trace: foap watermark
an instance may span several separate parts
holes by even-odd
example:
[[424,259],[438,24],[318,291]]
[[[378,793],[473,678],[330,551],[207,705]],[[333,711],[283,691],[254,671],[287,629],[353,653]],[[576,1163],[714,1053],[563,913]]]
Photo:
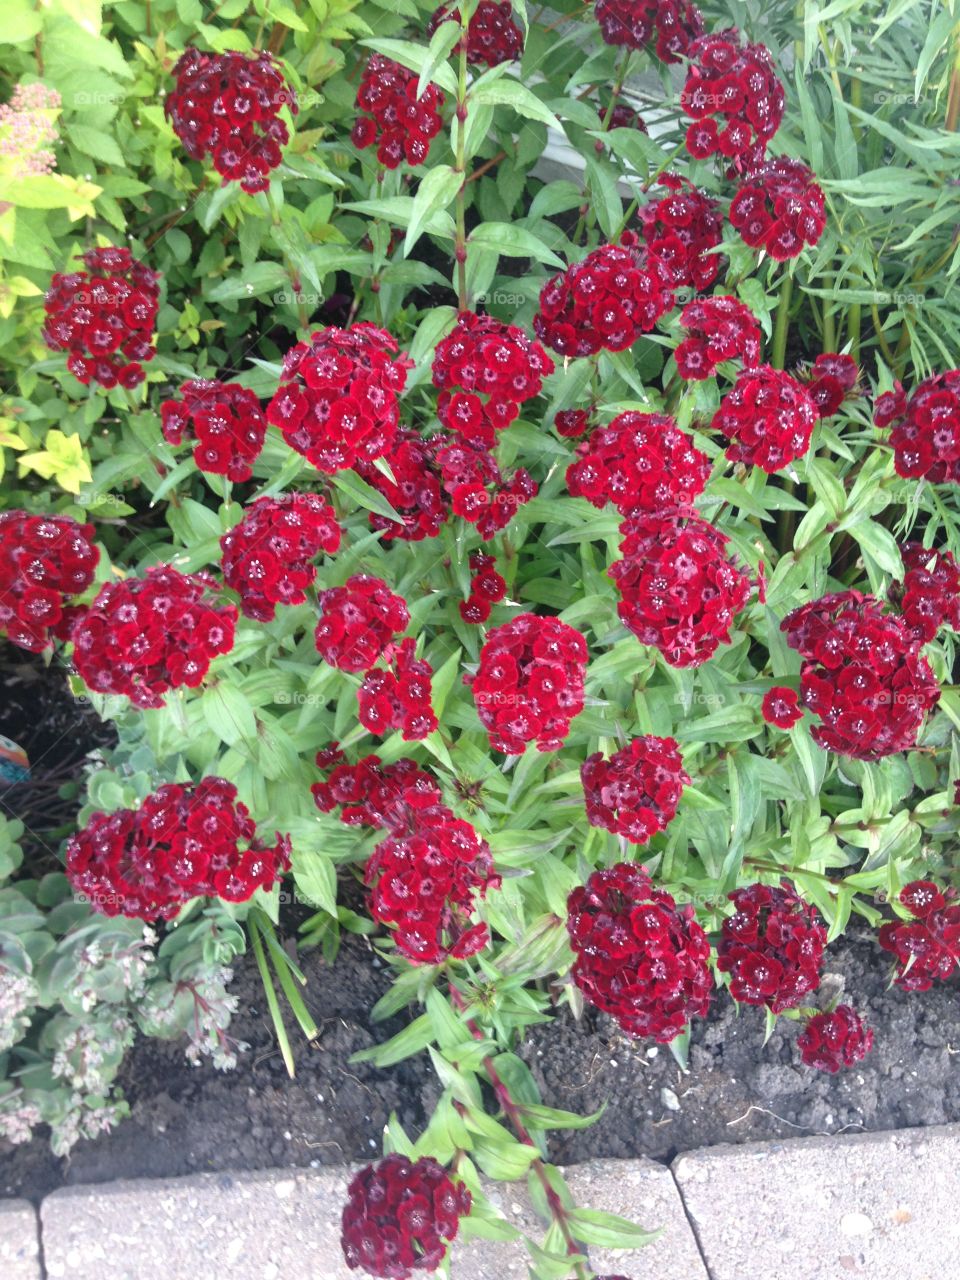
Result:
[[284,289],[272,294],[272,301],[274,305],[307,306],[317,307],[325,301],[323,293],[300,290]]

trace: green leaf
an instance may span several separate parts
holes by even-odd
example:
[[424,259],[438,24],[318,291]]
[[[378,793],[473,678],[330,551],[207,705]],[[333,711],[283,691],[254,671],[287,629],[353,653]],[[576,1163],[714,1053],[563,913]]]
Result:
[[246,698],[235,686],[220,681],[205,690],[201,700],[204,716],[211,729],[224,742],[232,746],[240,744],[251,746],[257,741],[257,722],[252,708]]
[[664,1229],[648,1230],[618,1215],[594,1210],[575,1208],[568,1212],[569,1223],[576,1238],[586,1243],[605,1248],[635,1249],[644,1247],[658,1238]]
[[505,77],[477,85],[468,95],[468,103],[472,105],[508,105],[524,118],[542,122],[558,130],[562,129],[561,123],[554,113],[529,89],[519,82]]
[[514,224],[499,222],[485,222],[473,230],[468,237],[468,243],[493,247],[506,256],[529,258],[562,270],[564,265],[561,259],[531,232]]
[[[456,196],[463,183],[463,175],[457,172],[450,166],[441,164],[431,169],[421,182],[414,197],[410,220],[404,243],[404,256],[408,256],[431,218],[437,213],[446,209]],[[444,23],[440,26],[449,26],[454,24]]]

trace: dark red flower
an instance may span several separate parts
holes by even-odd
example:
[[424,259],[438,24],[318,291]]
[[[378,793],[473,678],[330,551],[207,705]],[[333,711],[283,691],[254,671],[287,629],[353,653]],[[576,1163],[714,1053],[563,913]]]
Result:
[[730,632],[736,613],[746,604],[750,591],[750,579],[727,554],[728,537],[695,513],[651,513],[630,517],[621,524],[623,559],[614,563],[608,571],[622,597],[617,612],[626,626],[644,644],[657,647],[667,662],[674,667],[699,666],[713,656],[721,643],[730,643]]
[[75,892],[84,896],[95,910],[108,916],[122,915],[148,920],[173,918],[187,902],[198,897],[216,897],[232,903],[246,901],[260,888],[269,889],[290,866],[290,839],[277,833],[274,846],[258,843],[254,823],[246,806],[237,800],[237,787],[222,778],[208,777],[195,784],[166,784],[147,797],[138,810],[121,809],[109,814],[96,812],[66,846],[66,873]]
[[723,219],[716,201],[702,192],[686,178],[668,173],[657,178],[658,185],[669,189],[670,194],[648,202],[638,210],[639,232],[650,253],[656,255],[668,267],[672,283],[679,288],[692,288],[702,292],[714,283],[724,260],[722,256],[708,251],[722,243]]
[[329,812],[338,806],[342,807],[341,821],[347,825],[366,825],[390,830],[394,834],[413,834],[423,822],[441,820],[448,811],[442,804],[441,792],[435,781],[407,757],[385,766],[376,755],[366,757],[353,766],[342,762],[342,751],[327,748],[317,754],[317,765],[324,771],[330,771],[326,781],[313,784],[311,790],[316,806],[323,812]]
[[678,907],[673,897],[652,885],[646,870],[635,864],[622,863],[592,873],[585,886],[574,889],[568,900],[568,933],[576,958],[571,975],[588,1002],[604,1012],[611,1014],[626,1033],[667,1043],[683,1032],[691,1017],[706,1015],[712,983],[709,965],[710,947],[706,934],[696,922],[692,905]]
[[622,515],[644,512],[658,512],[692,503],[705,487],[711,468],[709,457],[696,448],[692,438],[678,428],[673,418],[662,414],[627,411],[614,418],[608,426],[595,428],[588,440],[577,446],[578,459],[567,469],[566,482],[572,496],[585,498],[599,509],[611,502]]
[[956,901],[956,891],[952,889],[942,890],[931,881],[913,881],[900,892],[900,901],[913,918],[909,921],[897,920],[884,924],[879,931],[879,945],[895,955],[899,966],[895,983],[908,991],[923,991],[929,989],[936,980],[945,980],[955,974],[960,966],[960,906]]
[[415,657],[416,641],[408,637],[400,645],[392,658],[390,670],[368,670],[358,693],[360,723],[371,732],[381,736],[399,729],[405,741],[422,739],[439,727],[432,706],[432,669],[429,663]]
[[375,463],[357,459],[354,469],[365,481],[383,495],[401,518],[401,522],[375,512],[369,513],[369,522],[372,528],[383,532],[384,541],[395,539],[416,541],[437,536],[449,513],[444,498],[439,473],[434,463],[430,445],[411,429],[401,426],[390,449],[384,456],[393,478],[386,476]]
[[754,368],[760,363],[761,333],[756,318],[749,308],[731,296],[717,296],[692,301],[683,308],[680,318],[680,326],[687,334],[674,353],[679,375],[686,380],[703,380],[711,376],[722,362],[741,359],[745,368]]
[[326,589],[320,596],[320,618],[315,631],[316,648],[325,661],[342,670],[350,672],[369,671],[392,642],[395,635],[405,630],[409,622],[409,611],[405,600],[391,591],[383,580],[370,575],[353,575],[343,586]]
[[774,686],[765,693],[762,703],[762,716],[766,722],[784,730],[789,729],[802,718],[803,713],[799,705],[799,696],[796,690],[782,686]]
[[670,268],[660,258],[633,243],[601,246],[562,273],[550,278],[541,291],[539,309],[533,320],[534,331],[547,346],[564,356],[590,356],[601,350],[621,351],[631,346],[641,333],[650,331],[661,316],[674,306]]
[[858,394],[857,387],[860,371],[854,359],[848,355],[827,353],[818,356],[811,367],[800,375],[806,383],[808,392],[816,405],[821,418],[830,417],[837,413],[845,400]]
[[717,957],[717,970],[731,975],[729,990],[734,999],[741,1003],[766,1006],[776,1014],[795,1007],[820,983],[820,967],[828,933],[816,908],[803,902],[791,888],[754,884],[734,891],[729,896],[736,909],[734,914],[724,919]]
[[464,621],[471,624],[478,624],[486,621],[490,614],[492,604],[500,602],[506,595],[506,581],[495,569],[496,557],[481,553],[472,553],[469,559],[470,567],[472,571],[471,592],[467,601],[461,602],[459,607],[461,616]]
[[588,757],[580,768],[588,819],[591,825],[607,829],[640,845],[648,843],[654,834],[665,829],[675,816],[684,786],[690,783],[675,740],[648,735],[631,740],[628,746],[614,753],[606,760],[600,751]]
[[[648,130],[646,125],[639,113],[625,102],[616,102],[611,106],[610,102],[600,102],[597,106],[597,111],[602,123],[606,120],[608,113],[610,118],[607,129],[625,128],[636,129],[646,134]],[[602,151],[603,143],[598,139],[598,147]]]
[[35,516],[23,510],[0,511],[0,634],[21,648],[40,653],[56,638],[66,640],[81,611],[66,603],[87,590],[93,580],[100,553],[93,541],[93,524],[80,524],[70,517],[54,515]]
[[268,190],[270,172],[281,163],[281,149],[289,140],[289,132],[279,113],[285,104],[294,116],[299,111],[296,99],[268,51],[247,55],[233,50],[218,54],[202,53],[193,47],[186,49],[172,70],[178,83],[165,100],[165,113],[191,159],[200,160],[208,153],[225,186],[229,181],[239,181],[242,189],[250,193]]
[[658,57],[667,64],[677,62],[686,54],[692,40],[703,32],[703,18],[698,8],[689,0],[596,0],[595,13],[605,44],[639,50],[653,46]]
[[307,341],[296,344],[284,357],[280,384],[267,409],[267,421],[280,428],[287,443],[319,469],[331,473],[354,466],[359,461],[371,461],[389,453],[394,444],[399,422],[398,395],[403,390],[411,363],[403,354],[394,358],[399,348],[389,333],[366,321],[344,329],[333,327],[313,332]]
[[[480,0],[467,25],[467,58],[470,64],[491,67],[518,59],[523,52],[524,40],[523,32],[513,18],[510,0]],[[427,35],[431,37],[442,22],[453,20],[460,24],[460,14],[455,4],[442,4],[431,17],[426,28]],[[459,53],[462,42],[458,42],[452,52]]]
[[487,632],[476,674],[464,676],[464,682],[471,686],[480,719],[489,734],[492,748],[510,754],[521,754],[532,741],[540,751],[557,750],[569,732],[571,720],[583,710],[587,645],[579,632],[555,617],[541,617],[526,612]]
[[437,345],[432,367],[432,382],[440,392],[438,399],[438,416],[442,424],[475,445],[488,449],[493,447],[497,432],[508,426],[518,415],[520,405],[540,393],[543,378],[553,372],[555,366],[539,342],[530,340],[521,329],[487,316],[461,311],[452,332]]
[[555,416],[554,424],[559,435],[565,438],[578,438],[582,436],[590,429],[591,422],[590,411],[582,409],[559,411]]
[[241,596],[241,611],[248,617],[263,621],[273,620],[279,604],[302,604],[306,599],[306,590],[316,579],[316,566],[312,563],[321,553],[332,554],[340,547],[341,530],[332,507],[319,495],[311,493],[287,493],[276,498],[260,497],[247,507],[240,522],[220,539],[225,582]]
[[686,133],[686,147],[694,158],[703,158],[717,153],[748,168],[761,163],[767,145],[780,126],[785,108],[785,91],[776,74],[769,50],[762,44],[742,44],[740,34],[735,28],[700,36],[690,44],[686,52],[688,63],[686,82],[680,98],[682,109],[693,119]]
[[740,185],[730,207],[729,216],[731,224],[739,233],[744,242],[752,247],[765,249],[775,261],[783,261],[798,256],[805,245],[816,246],[826,225],[824,195],[811,170],[800,161],[781,156],[754,167]]
[[895,390],[878,397],[875,407],[875,422],[878,428],[892,427],[890,440],[897,474],[906,478],[925,478],[934,484],[960,483],[960,370],[949,370],[921,381],[909,398],[898,382]]
[[801,669],[801,703],[821,721],[811,733],[821,747],[855,759],[875,760],[913,747],[927,711],[939,701],[940,691],[929,664],[918,653],[917,642],[904,618],[884,612],[880,600],[852,590],[828,595],[792,611],[780,624],[790,644],[805,660]]
[[199,469],[209,473],[227,476],[231,481],[242,482],[251,479],[253,466],[261,451],[267,426],[260,404],[253,392],[235,383],[224,384],[214,380],[199,379],[185,382],[180,389],[181,400],[171,399],[161,404],[162,433],[169,444],[180,445],[185,431],[191,428],[195,439],[193,458]]
[[842,1067],[851,1067],[863,1059],[873,1046],[873,1031],[865,1027],[859,1013],[851,1005],[840,1004],[830,1013],[819,1013],[810,1018],[796,1041],[804,1064],[834,1074]]
[[377,158],[386,168],[395,169],[405,160],[412,165],[419,165],[428,158],[431,141],[442,129],[440,110],[444,104],[444,94],[434,83],[426,84],[422,96],[417,96],[418,74],[379,54],[373,53],[363,70],[355,104],[362,113],[356,118],[351,137],[360,150],[377,143]]
[[779,471],[807,452],[813,428],[820,416],[816,405],[804,387],[789,374],[765,364],[753,369],[745,369],[739,376],[733,388],[723,399],[711,423],[712,428],[723,433],[731,443],[725,454],[732,460],[758,466],[768,473]]
[[125,695],[139,708],[158,708],[164,705],[164,696],[170,688],[197,687],[203,680],[214,657],[232,650],[237,610],[233,605],[218,604],[209,597],[218,585],[208,574],[183,574],[163,564],[150,567],[143,577],[105,583],[72,632],[74,666],[91,690],[103,694]]
[[118,384],[132,389],[145,378],[141,362],[151,361],[155,354],[153,343],[159,300],[159,276],[131,255],[129,249],[110,247],[89,250],[81,256],[87,270],[68,274],[55,273],[45,297],[44,341],[52,351],[68,351],[67,369],[85,385],[95,382],[109,390]]
[[899,609],[910,628],[918,646],[931,642],[942,626],[949,625],[954,631],[960,631],[960,567],[949,551],[926,548],[917,543],[908,543],[901,548],[905,574],[903,581],[892,583],[889,592],[890,601]]
[[483,540],[489,540],[509,523],[518,507],[530,501],[537,494],[537,486],[527,469],[519,468],[509,477],[504,475],[492,453],[483,447],[462,439],[438,434],[429,441],[432,459],[440,474],[443,489],[449,497],[453,513],[474,525]]
[[341,1246],[349,1269],[363,1268],[368,1274],[388,1280],[407,1280],[416,1271],[435,1271],[445,1255],[450,1241],[456,1237],[460,1218],[470,1213],[471,1195],[462,1182],[452,1180],[433,1157],[421,1157],[415,1162],[394,1152],[375,1165],[367,1165],[351,1181],[342,1218]]

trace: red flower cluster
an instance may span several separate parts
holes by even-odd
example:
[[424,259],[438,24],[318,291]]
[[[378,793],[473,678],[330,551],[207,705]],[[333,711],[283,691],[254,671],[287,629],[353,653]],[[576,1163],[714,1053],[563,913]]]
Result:
[[148,362],[156,355],[152,343],[159,303],[159,276],[131,255],[127,248],[108,247],[89,250],[81,256],[87,271],[54,275],[44,301],[46,319],[42,333],[47,346],[54,351],[69,351],[67,368],[85,386],[94,381],[108,390],[118,384],[131,389],[145,378],[141,362]]
[[391,644],[395,635],[406,629],[410,616],[406,601],[391,591],[382,579],[369,575],[353,575],[344,585],[323,591],[320,597],[320,618],[315,631],[316,648],[326,662],[344,671],[352,672],[369,671]]
[[622,863],[592,873],[585,886],[576,888],[569,897],[567,929],[576,958],[572,971],[574,982],[591,1004],[614,1017],[625,1033],[668,1043],[683,1031],[691,1017],[706,1015],[712,983],[709,965],[710,947],[706,934],[696,922],[692,906],[677,907],[674,898],[653,886],[645,869],[635,864]]
[[166,784],[147,797],[138,810],[121,809],[109,814],[96,812],[66,847],[66,873],[75,891],[85,896],[94,909],[108,916],[122,915],[148,920],[173,918],[187,902],[198,897],[218,897],[230,902],[246,901],[260,888],[269,889],[290,866],[290,839],[277,833],[275,846],[257,844],[255,825],[246,806],[237,801],[237,787],[222,778],[208,777],[195,784]]
[[315,580],[316,568],[312,561],[322,552],[333,555],[340,546],[341,530],[332,507],[319,495],[311,493],[289,493],[276,498],[260,497],[247,507],[240,522],[220,539],[225,582],[241,596],[241,610],[245,616],[264,622],[273,619],[279,604],[304,604],[307,589]]
[[430,445],[410,428],[400,427],[390,450],[385,456],[393,477],[392,481],[371,462],[358,460],[354,468],[358,475],[385,497],[392,507],[402,518],[401,522],[375,512],[369,513],[369,523],[373,529],[383,531],[385,541],[396,539],[416,541],[437,536],[448,515],[439,477],[433,463]]
[[851,1067],[863,1059],[873,1046],[873,1032],[865,1027],[859,1013],[849,1005],[840,1004],[830,1013],[819,1013],[810,1018],[798,1038],[797,1043],[804,1064],[834,1074],[842,1067]]
[[804,376],[808,392],[816,405],[821,418],[831,417],[838,412],[845,399],[857,394],[856,389],[859,377],[859,368],[851,355],[826,353],[817,357],[809,370]]
[[591,425],[591,418],[589,410],[579,409],[558,411],[555,416],[554,424],[559,435],[565,438],[578,438],[584,435]]
[[928,881],[916,881],[907,885],[900,893],[900,901],[914,918],[910,921],[893,921],[881,926],[878,939],[881,947],[895,955],[900,967],[894,982],[905,989],[912,991],[927,991],[935,980],[945,980],[955,974],[960,966],[960,909],[954,890],[941,891],[935,883]]
[[734,28],[702,36],[689,45],[686,56],[689,60],[686,82],[680,98],[682,108],[693,120],[686,133],[686,147],[693,158],[700,159],[718,153],[749,167],[760,163],[768,143],[781,124],[785,106],[784,89],[776,74],[769,50],[761,44],[741,43],[740,33]]
[[768,690],[762,699],[762,714],[764,721],[786,731],[803,718],[803,713],[799,706],[799,694],[789,687],[775,686]]
[[695,513],[676,512],[669,514],[652,513],[629,517],[620,527],[625,537],[619,546],[624,558],[614,563],[608,571],[622,597],[617,610],[626,627],[644,644],[656,646],[669,664],[676,667],[699,666],[713,656],[720,644],[729,642],[735,614],[745,605],[750,591],[749,577],[727,556],[728,537]]
[[689,0],[596,0],[595,13],[605,44],[640,50],[650,45],[656,32],[655,48],[657,56],[666,63],[676,63],[686,54],[692,40],[703,32],[703,18],[698,8]]
[[678,428],[673,418],[662,414],[627,411],[614,418],[608,426],[595,428],[589,438],[577,446],[578,459],[567,469],[566,482],[571,496],[585,498],[598,509],[611,502],[622,514],[659,511],[690,504],[703,490],[710,473],[710,460],[694,444],[692,438]]
[[813,429],[820,416],[817,406],[804,386],[789,374],[765,364],[742,371],[733,388],[723,399],[712,421],[712,428],[723,433],[731,443],[726,452],[731,460],[759,466],[769,474],[781,470],[807,451]]
[[487,541],[508,524],[517,507],[530,501],[537,494],[537,486],[526,469],[520,467],[508,478],[504,476],[491,452],[481,447],[459,439],[439,435],[430,442],[435,463],[440,472],[443,488],[449,496],[453,513],[474,525],[482,538]]
[[399,348],[389,333],[368,322],[360,322],[345,330],[333,327],[313,332],[307,341],[298,343],[285,354],[279,387],[267,408],[267,421],[280,428],[287,443],[319,469],[331,473],[354,466],[358,460],[371,461],[388,453],[394,443],[399,420],[397,397],[404,387],[411,363],[406,356],[393,357]]
[[587,758],[580,769],[589,822],[641,845],[646,843],[674,819],[684,786],[691,782],[674,739],[648,735],[631,740],[629,746],[615,752],[607,761],[599,751]]
[[195,439],[193,458],[199,469],[212,474],[223,475],[235,483],[251,479],[253,466],[262,448],[267,426],[259,401],[253,392],[236,383],[223,384],[215,380],[199,379],[184,383],[179,392],[183,400],[170,399],[161,404],[162,433],[167,442],[175,446],[181,444],[185,430],[192,426]]
[[355,104],[362,113],[354,122],[351,137],[356,147],[363,149],[377,143],[377,158],[387,169],[395,169],[405,160],[412,165],[421,164],[428,158],[431,141],[442,129],[441,111],[445,101],[443,92],[433,83],[427,84],[421,97],[417,97],[418,74],[377,53],[370,57],[362,74]]
[[672,174],[661,174],[657,184],[670,190],[670,195],[649,201],[638,210],[639,233],[651,253],[655,255],[668,267],[672,283],[679,288],[689,287],[702,292],[712,286],[718,275],[723,257],[708,251],[722,242],[723,220],[716,201],[702,192],[686,178]]
[[341,821],[347,825],[365,825],[386,828],[396,835],[412,834],[426,824],[433,824],[447,812],[442,803],[441,792],[435,781],[407,757],[385,767],[376,755],[366,757],[355,765],[342,764],[342,755],[335,743],[318,753],[316,761],[321,770],[331,770],[327,781],[312,784],[311,791],[317,808],[326,813],[342,805]]
[[901,548],[905,572],[904,581],[891,584],[889,595],[892,603],[897,606],[911,629],[917,645],[922,645],[932,641],[941,627],[947,623],[954,631],[960,631],[960,566],[948,550],[936,551],[915,543],[908,543]]
[[587,646],[581,634],[557,618],[525,613],[491,630],[484,639],[478,672],[464,677],[464,683],[471,686],[480,719],[489,734],[492,747],[507,754],[521,754],[531,741],[542,751],[558,750],[570,729],[570,721],[583,710]]
[[404,639],[392,659],[392,670],[372,670],[367,672],[358,693],[360,723],[371,732],[382,736],[394,730],[401,730],[404,740],[422,739],[439,727],[432,706],[432,668],[429,663],[415,657],[416,641],[412,638]]
[[730,206],[729,215],[731,224],[739,233],[744,242],[752,247],[765,249],[775,260],[782,261],[798,256],[805,245],[816,246],[826,226],[824,195],[811,170],[799,161],[782,156],[769,160],[753,169],[741,184]]
[[724,919],[717,957],[718,972],[731,974],[730,993],[740,1003],[765,1006],[776,1013],[796,1007],[806,995],[818,987],[827,931],[816,908],[803,903],[791,888],[755,884],[737,890],[729,895],[736,909],[734,914]]
[[950,370],[924,379],[909,398],[898,381],[894,390],[878,397],[875,407],[875,424],[879,428],[893,427],[890,439],[897,474],[906,478],[926,478],[932,483],[960,483],[960,370]]
[[712,375],[720,363],[741,358],[746,368],[754,368],[759,364],[761,349],[761,331],[752,310],[731,296],[718,296],[693,300],[682,309],[679,323],[688,336],[677,346],[674,354],[679,375],[686,380],[704,380]]
[[213,54],[187,48],[172,70],[178,84],[165,100],[165,113],[190,158],[200,161],[209,152],[216,171],[221,175],[224,184],[238,180],[243,190],[251,194],[269,189],[269,173],[281,163],[281,147],[289,141],[288,129],[278,112],[286,104],[293,116],[299,112],[295,97],[268,52],[247,55],[235,51]]
[[342,1215],[342,1249],[349,1269],[363,1268],[368,1274],[388,1280],[408,1280],[416,1270],[435,1271],[444,1257],[448,1243],[456,1237],[460,1218],[470,1213],[471,1195],[463,1184],[450,1179],[441,1165],[431,1157],[422,1157],[413,1163],[407,1157],[393,1152],[376,1165],[368,1165],[353,1178],[348,1189],[348,1200]]
[[437,410],[441,424],[482,448],[493,448],[497,431],[507,428],[518,416],[520,404],[540,393],[543,377],[553,372],[555,366],[538,341],[532,341],[518,328],[491,317],[461,310],[452,332],[437,345],[432,367],[432,383],[440,391]]
[[463,621],[472,624],[478,624],[486,621],[490,616],[492,604],[502,601],[506,594],[506,581],[495,569],[496,560],[495,556],[479,553],[471,553],[469,563],[472,571],[471,592],[468,600],[460,603],[459,610]]
[[208,574],[183,575],[168,565],[156,565],[148,569],[145,576],[105,584],[72,632],[74,666],[91,690],[103,694],[127,695],[138,708],[160,708],[169,688],[199,686],[215,656],[229,652],[233,645],[237,608],[209,602],[208,591],[218,586]]
[[902,617],[885,613],[879,600],[852,590],[828,595],[790,612],[781,624],[790,645],[805,659],[801,671],[801,700],[822,722],[811,730],[814,738],[822,748],[858,759],[873,760],[913,748],[926,712],[938,701],[940,692],[929,664],[919,654],[917,640]]
[[[509,0],[480,0],[470,20],[467,29],[467,59],[471,65],[486,65],[491,67],[518,59],[523,52],[524,38],[522,30],[514,20]],[[461,22],[457,5],[442,4],[433,14],[427,25],[427,35],[432,37],[441,22],[452,21]],[[459,53],[462,41],[451,52]]]
[[100,552],[93,542],[94,528],[92,524],[80,524],[67,516],[35,516],[21,510],[0,511],[0,633],[16,645],[33,652],[42,652],[55,638],[68,639],[70,630],[82,610],[67,604],[68,600],[83,593],[92,583]]
[[617,351],[630,347],[641,333],[650,331],[662,315],[674,305],[670,268],[655,255],[643,251],[635,244],[608,244],[593,251],[583,260],[547,281],[541,291],[539,309],[533,320],[534,331],[547,346],[564,356],[591,356],[602,349]]

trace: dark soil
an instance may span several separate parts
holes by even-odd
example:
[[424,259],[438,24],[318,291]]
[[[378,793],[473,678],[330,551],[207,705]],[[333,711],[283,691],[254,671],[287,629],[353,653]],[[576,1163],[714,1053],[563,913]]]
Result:
[[[530,1035],[520,1051],[533,1068],[548,1104],[580,1112],[608,1108],[593,1128],[557,1133],[550,1154],[559,1162],[574,1163],[595,1156],[672,1158],[679,1151],[722,1142],[920,1126],[960,1120],[960,1003],[955,982],[918,996],[887,988],[888,960],[867,935],[833,948],[827,971],[844,979],[845,996],[859,1007],[876,1031],[876,1047],[860,1067],[833,1077],[795,1066],[794,1027],[785,1022],[763,1048],[763,1016],[718,994],[711,1017],[695,1026],[688,1074],[681,1073],[668,1049],[627,1041],[608,1018],[589,1011],[578,1024],[565,1012]],[[399,1030],[400,1020],[369,1030],[367,1012],[388,984],[387,974],[363,939],[348,938],[332,971],[314,953],[307,956],[308,1001],[322,1031],[317,1045],[299,1047],[296,1080],[289,1080],[274,1043],[256,971],[248,961],[239,967],[234,987],[241,1003],[232,1031],[251,1046],[234,1072],[187,1065],[179,1045],[143,1040],[131,1052],[121,1077],[133,1114],[106,1138],[77,1145],[69,1161],[55,1160],[41,1139],[24,1148],[0,1149],[0,1194],[39,1197],[59,1185],[135,1176],[171,1176],[199,1171],[335,1164],[379,1153],[383,1125],[394,1110],[408,1132],[418,1132],[437,1097],[437,1084],[424,1054],[385,1071],[349,1063],[350,1054]]]

